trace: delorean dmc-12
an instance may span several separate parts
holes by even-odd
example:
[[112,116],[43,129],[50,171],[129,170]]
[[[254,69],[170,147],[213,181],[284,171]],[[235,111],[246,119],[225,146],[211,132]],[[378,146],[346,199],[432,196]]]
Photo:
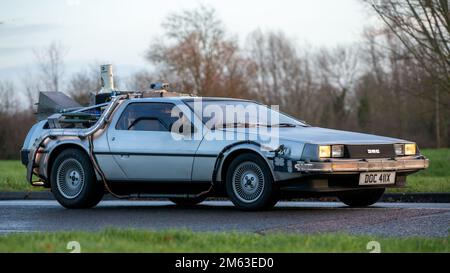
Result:
[[167,198],[179,205],[195,205],[210,197],[227,197],[239,208],[245,210],[258,210],[271,208],[281,199],[316,196],[334,196],[349,206],[370,206],[381,198],[386,188],[405,186],[407,176],[428,167],[429,161],[421,154],[415,142],[373,135],[314,127],[274,109],[252,101],[235,99],[198,97],[168,92],[166,84],[152,84],[152,91],[140,92],[118,91],[114,89],[111,65],[103,65],[101,69],[102,89],[92,97],[91,107],[82,107],[60,92],[41,92],[38,105],[38,121],[30,130],[24,142],[21,152],[22,163],[27,166],[27,180],[33,185],[51,189],[57,201],[66,208],[90,208],[96,206],[107,192],[120,199],[155,198]]

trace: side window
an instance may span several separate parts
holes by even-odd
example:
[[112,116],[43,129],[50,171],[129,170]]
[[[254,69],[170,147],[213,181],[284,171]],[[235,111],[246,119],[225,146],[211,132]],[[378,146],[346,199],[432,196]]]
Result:
[[173,123],[179,118],[175,117],[171,117],[171,113],[174,105],[170,103],[133,103],[128,105],[122,114],[116,126],[116,130],[144,131],[169,131]]

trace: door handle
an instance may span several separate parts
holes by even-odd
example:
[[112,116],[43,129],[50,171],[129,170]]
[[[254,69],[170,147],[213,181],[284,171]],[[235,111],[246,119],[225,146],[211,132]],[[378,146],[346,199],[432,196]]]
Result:
[[126,154],[121,154],[120,157],[122,159],[129,159],[130,157],[130,155]]

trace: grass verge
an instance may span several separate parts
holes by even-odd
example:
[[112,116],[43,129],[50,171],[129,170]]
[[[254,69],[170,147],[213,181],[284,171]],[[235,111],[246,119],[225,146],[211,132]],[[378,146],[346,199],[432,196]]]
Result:
[[26,191],[39,190],[39,188],[34,187],[29,184],[26,180],[26,168],[22,165],[20,161],[16,160],[0,160],[0,191],[4,191],[8,192],[15,191]]
[[367,244],[372,241],[380,242],[381,252],[412,252],[416,253],[431,252],[450,252],[449,238],[395,238],[360,236],[355,236],[344,234],[324,234],[308,235],[286,234],[277,233],[262,235],[251,233],[214,233],[210,232],[202,233],[182,230],[164,231],[147,231],[124,229],[108,229],[103,231],[93,232],[69,232],[13,234],[0,236],[0,252],[69,252],[66,247],[69,241],[75,241],[80,242],[81,252],[146,252],[179,253],[183,252],[194,253],[258,252],[279,253],[329,252],[338,253],[345,252],[368,253]]
[[407,178],[407,187],[400,189],[391,189],[387,192],[396,193],[424,193],[433,192],[450,193],[450,149],[428,149],[420,151],[430,160],[430,167],[426,170],[417,173],[412,175]]

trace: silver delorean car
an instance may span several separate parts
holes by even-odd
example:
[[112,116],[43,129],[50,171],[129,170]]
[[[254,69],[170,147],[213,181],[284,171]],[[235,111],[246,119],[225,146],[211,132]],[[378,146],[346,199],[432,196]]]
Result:
[[[199,98],[188,96],[168,96],[164,90],[156,96],[147,97],[141,93],[119,92],[98,95],[94,106],[62,109],[35,124],[28,133],[21,152],[22,161],[27,167],[27,179],[32,185],[50,188],[58,202],[66,208],[90,208],[96,206],[107,192],[120,199],[155,198],[167,198],[179,205],[195,205],[210,197],[227,197],[239,208],[245,210],[259,210],[271,208],[281,199],[324,196],[335,196],[349,206],[368,206],[377,202],[382,196],[386,188],[405,186],[407,176],[428,167],[429,163],[413,142],[393,138],[313,127],[301,121],[253,101],[219,98]],[[215,109],[257,109],[258,113],[264,111],[269,115],[276,116],[276,123],[265,121],[251,122],[247,114],[237,113],[231,123],[219,115],[204,115],[209,106]],[[61,101],[62,96],[42,92],[40,102],[41,111],[46,101]],[[173,130],[176,123],[183,125]]]

